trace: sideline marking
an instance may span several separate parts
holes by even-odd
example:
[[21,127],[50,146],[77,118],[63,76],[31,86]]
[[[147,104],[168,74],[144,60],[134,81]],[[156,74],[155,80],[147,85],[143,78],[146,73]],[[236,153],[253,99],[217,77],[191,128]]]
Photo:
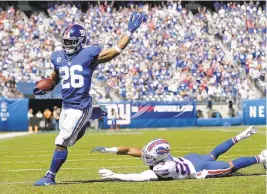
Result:
[[16,137],[28,135],[29,135],[34,133],[28,132],[14,132],[10,133],[0,134],[0,141],[2,139],[6,139]]

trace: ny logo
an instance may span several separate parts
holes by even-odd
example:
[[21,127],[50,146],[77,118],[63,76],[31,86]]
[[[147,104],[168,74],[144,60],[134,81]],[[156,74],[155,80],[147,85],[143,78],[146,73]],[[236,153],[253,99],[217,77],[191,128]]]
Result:
[[70,33],[67,29],[64,34],[64,38],[70,38]]
[[108,125],[111,125],[112,123],[112,118],[115,116],[112,114],[116,114],[117,116],[117,124],[120,125],[127,125],[131,123],[131,105],[129,104],[110,104],[108,105],[107,106],[107,116],[108,122],[107,120]]
[[80,31],[79,29],[81,36],[85,36],[85,30],[81,29]]

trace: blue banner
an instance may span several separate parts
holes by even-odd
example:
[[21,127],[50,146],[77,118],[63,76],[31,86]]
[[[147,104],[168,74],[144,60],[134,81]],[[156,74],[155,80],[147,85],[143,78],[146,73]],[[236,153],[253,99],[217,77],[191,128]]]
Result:
[[29,100],[27,99],[7,99],[1,98],[0,101],[0,131],[27,131],[28,129],[28,120],[27,116],[29,104]]
[[243,100],[243,124],[246,125],[262,125],[266,124],[266,99],[259,99],[257,100]]
[[184,101],[180,102],[120,102],[116,103],[112,102],[103,104],[100,103],[100,105],[105,106],[108,114],[106,118],[104,118],[105,128],[109,128],[112,123],[112,119],[116,118],[115,119],[117,124],[123,127],[134,128],[149,128],[172,127],[177,127],[194,126],[196,121],[196,105],[194,101]]

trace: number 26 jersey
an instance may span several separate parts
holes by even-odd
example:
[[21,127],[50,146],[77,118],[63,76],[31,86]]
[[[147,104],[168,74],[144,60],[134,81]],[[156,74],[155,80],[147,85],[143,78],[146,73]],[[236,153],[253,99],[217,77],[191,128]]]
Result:
[[70,56],[66,55],[63,50],[61,51],[56,51],[52,53],[51,57],[51,61],[54,66],[54,70],[58,73],[60,78],[61,88],[63,103],[63,107],[66,109],[70,108],[77,109],[83,109],[92,106],[92,99],[89,93],[91,85],[92,77],[94,71],[96,67],[92,64],[101,51],[101,47],[94,45],[92,46],[83,48],[78,52]]

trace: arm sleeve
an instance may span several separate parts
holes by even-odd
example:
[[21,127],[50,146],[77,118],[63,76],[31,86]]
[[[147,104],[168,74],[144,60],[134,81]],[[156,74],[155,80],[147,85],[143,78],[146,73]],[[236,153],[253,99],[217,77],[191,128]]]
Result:
[[99,45],[93,45],[87,48],[90,50],[88,50],[89,52],[89,58],[93,59],[92,60],[91,66],[92,68],[96,68],[97,66],[98,65],[94,62],[98,59],[98,56],[100,53],[102,49],[101,48]]
[[93,46],[89,47],[90,49],[90,53],[89,51],[91,57],[92,56],[95,60],[96,58],[96,56],[97,58],[102,49],[101,48],[99,45],[91,45]]
[[145,171],[139,174],[115,174],[114,172],[114,179],[120,180],[123,181],[132,181],[136,182],[149,181],[154,181],[158,180],[158,176],[151,170],[146,170],[148,171]]
[[56,64],[55,60],[56,61],[55,55],[54,51],[51,55],[50,60],[53,65],[54,69],[54,71],[58,72],[58,68],[57,68]]

